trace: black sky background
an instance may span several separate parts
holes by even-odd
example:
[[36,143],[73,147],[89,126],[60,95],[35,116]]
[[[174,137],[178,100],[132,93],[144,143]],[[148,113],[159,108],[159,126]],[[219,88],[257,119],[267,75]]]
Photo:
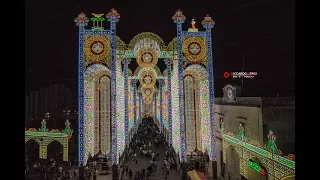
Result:
[[242,61],[243,56],[245,58],[244,71],[257,71],[258,75],[255,79],[244,79],[243,96],[274,96],[278,93],[282,96],[295,96],[295,82],[295,2],[290,0],[183,0],[140,1],[136,0],[121,1],[91,0],[57,0],[53,1],[34,0],[25,2],[25,94],[28,95],[31,90],[38,90],[40,87],[55,83],[63,83],[71,89],[75,98],[77,94],[77,54],[78,48],[77,27],[73,21],[82,10],[90,18],[92,12],[107,14],[113,6],[122,15],[117,25],[117,36],[127,43],[138,33],[149,31],[158,34],[168,44],[176,35],[176,25],[171,18],[179,7],[182,10],[187,19],[183,27],[186,31],[190,26],[191,19],[195,18],[197,22],[197,27],[201,27],[200,23],[208,12],[216,23],[213,29],[213,52],[215,68],[215,88],[216,96],[222,96],[222,89],[225,84],[241,85],[241,80],[224,79],[222,74],[226,71],[241,71]]

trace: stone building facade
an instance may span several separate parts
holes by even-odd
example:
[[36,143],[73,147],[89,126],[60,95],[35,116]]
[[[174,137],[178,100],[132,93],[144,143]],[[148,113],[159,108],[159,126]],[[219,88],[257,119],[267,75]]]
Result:
[[[241,122],[246,139],[252,143],[261,145],[262,147],[266,147],[268,140],[268,136],[269,130],[273,130],[273,134],[277,136],[276,143],[277,147],[281,150],[284,155],[291,154],[295,154],[295,98],[273,97],[235,97],[236,92],[234,87],[228,85],[223,89],[225,92],[223,98],[215,98],[216,138],[217,150],[217,165],[218,167],[217,172],[220,179],[234,180],[247,179],[256,179],[261,180],[265,177],[257,175],[249,170],[248,178],[241,177],[240,172],[240,164],[238,155],[233,148],[228,148],[225,153],[222,146],[222,136],[221,129],[225,133],[230,133],[237,136],[239,132],[239,127]],[[223,162],[223,154],[226,153],[226,163]]]

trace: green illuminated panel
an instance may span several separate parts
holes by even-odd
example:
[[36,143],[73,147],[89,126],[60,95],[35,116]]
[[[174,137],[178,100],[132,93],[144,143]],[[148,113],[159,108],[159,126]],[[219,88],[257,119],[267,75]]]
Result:
[[[127,51],[121,50],[116,50],[118,56],[119,55],[123,55],[127,58],[136,58],[136,57],[133,50],[125,50]],[[159,58],[171,58],[173,53],[172,52],[172,51],[167,52],[165,51],[161,51],[160,54]],[[175,53],[176,54],[177,54],[176,50]]]
[[246,143],[238,139],[228,135],[224,134],[223,136],[225,141],[226,140],[227,140],[233,143],[237,144],[246,148],[258,154],[259,154],[264,157],[269,159],[273,159],[273,160],[289,167],[293,169],[295,169],[295,162],[289,159],[279,156],[275,155],[273,156],[271,155],[273,154],[266,150],[255,146],[248,143]]
[[295,169],[295,162],[286,158],[282,157],[280,157],[279,162],[280,162],[289,166]]
[[63,133],[59,133],[43,132],[33,132],[25,131],[25,136],[36,136],[40,137],[40,136],[55,137],[67,137],[67,134]]

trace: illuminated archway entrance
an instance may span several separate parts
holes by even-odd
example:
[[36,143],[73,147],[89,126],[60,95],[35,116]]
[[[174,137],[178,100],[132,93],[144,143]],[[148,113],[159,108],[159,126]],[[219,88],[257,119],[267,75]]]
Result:
[[247,165],[248,171],[248,180],[267,180],[267,172],[266,168],[262,165],[261,161],[256,157],[253,157],[248,160],[248,167]]
[[85,132],[85,148],[86,146],[85,160],[87,160],[89,154],[94,155],[100,152],[104,154],[110,153],[111,139],[110,104],[111,106],[110,97],[110,71],[105,64],[94,63],[88,66],[85,71],[84,78],[85,93],[84,94],[84,124],[87,129]]
[[25,143],[25,154],[27,158],[28,163],[29,162],[33,162],[39,159],[39,150],[40,146],[36,140],[32,139],[31,139]]
[[58,162],[62,162],[63,160],[63,145],[59,142],[55,140],[53,141],[47,145],[47,158],[53,158]]

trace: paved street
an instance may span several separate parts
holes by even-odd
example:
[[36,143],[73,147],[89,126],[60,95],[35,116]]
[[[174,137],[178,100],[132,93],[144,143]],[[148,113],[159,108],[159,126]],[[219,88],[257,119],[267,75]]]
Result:
[[[147,158],[147,159],[137,154],[138,162],[137,166],[131,159],[128,163],[129,169],[131,169],[133,173],[134,174],[137,170],[141,171],[144,168],[146,170],[149,164],[149,162],[151,159],[152,158]],[[165,147],[162,145],[161,144],[159,149],[156,149],[156,152],[159,152],[159,156],[158,167],[162,165],[164,163],[163,158],[164,160]],[[165,176],[162,174],[161,170],[157,170],[159,171],[153,173],[152,176],[150,176],[149,180],[165,180]],[[181,175],[179,175],[175,169],[172,169],[170,172],[168,179],[169,180],[179,180],[181,179]],[[110,175],[106,175],[102,176],[98,176],[97,180],[112,180],[112,176]]]

